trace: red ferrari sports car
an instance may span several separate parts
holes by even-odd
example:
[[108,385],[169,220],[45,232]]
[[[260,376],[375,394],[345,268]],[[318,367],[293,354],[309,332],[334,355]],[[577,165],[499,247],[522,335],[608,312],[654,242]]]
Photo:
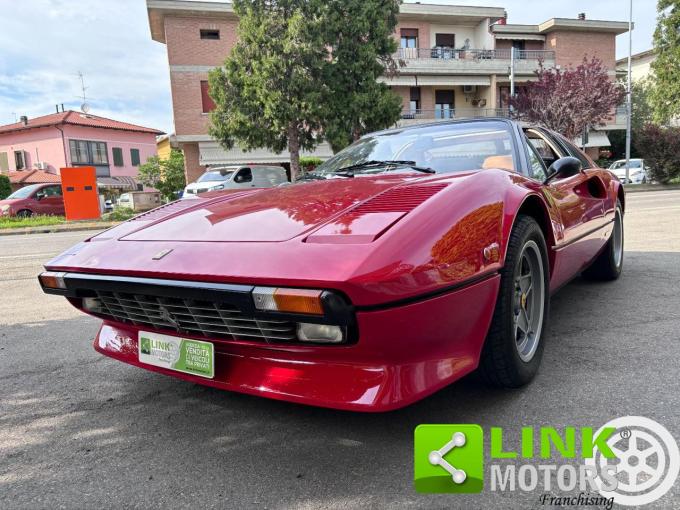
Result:
[[477,369],[492,384],[514,388],[528,383],[538,371],[544,347],[550,295],[579,274],[602,280],[617,279],[622,269],[625,196],[621,184],[611,172],[598,167],[567,139],[541,128],[527,128],[507,119],[487,119],[438,123],[377,132],[367,136],[335,155],[298,183],[277,188],[216,192],[163,206],[95,236],[48,262],[39,278],[44,292],[65,296],[75,307],[104,320],[93,347],[100,353],[136,366],[209,386],[295,402],[348,410],[385,411],[411,404]]

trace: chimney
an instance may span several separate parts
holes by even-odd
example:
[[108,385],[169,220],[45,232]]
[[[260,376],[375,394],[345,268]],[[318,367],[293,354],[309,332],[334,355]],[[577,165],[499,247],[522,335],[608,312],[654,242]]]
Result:
[[583,21],[587,20],[586,19],[586,13],[579,13],[578,16],[578,20]]
[[28,124],[28,117],[26,116],[21,116],[20,118],[20,122],[25,126],[29,125]]
[[57,104],[55,105],[56,109],[56,113],[59,113],[59,105]]
[[62,102],[61,106],[61,110],[62,112],[66,111],[64,109],[64,105]]

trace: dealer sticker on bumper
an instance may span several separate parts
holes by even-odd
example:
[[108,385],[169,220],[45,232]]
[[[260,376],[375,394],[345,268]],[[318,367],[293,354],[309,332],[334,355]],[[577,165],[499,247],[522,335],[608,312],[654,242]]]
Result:
[[138,337],[138,350],[140,362],[160,367],[207,378],[214,378],[214,347],[212,343],[140,331]]

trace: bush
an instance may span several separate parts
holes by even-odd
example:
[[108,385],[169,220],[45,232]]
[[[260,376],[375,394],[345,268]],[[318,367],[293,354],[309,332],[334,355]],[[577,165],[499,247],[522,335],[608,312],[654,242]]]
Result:
[[0,175],[0,200],[4,199],[11,194],[11,189],[9,177],[5,175]]
[[680,177],[680,127],[662,127],[652,124],[647,124],[635,133],[636,145],[645,161],[645,165],[652,180],[665,184]]
[[305,173],[314,171],[316,167],[323,163],[323,160],[317,157],[308,157],[300,157],[300,167]]
[[134,210],[130,208],[121,207],[115,209],[111,212],[102,215],[102,221],[125,221],[133,217],[137,214]]

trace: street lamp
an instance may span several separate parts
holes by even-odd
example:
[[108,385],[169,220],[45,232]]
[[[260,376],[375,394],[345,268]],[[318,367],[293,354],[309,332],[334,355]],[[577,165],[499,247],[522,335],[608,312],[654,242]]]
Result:
[[633,25],[632,21],[633,13],[633,0],[630,0],[629,9],[629,28],[628,32],[629,36],[629,49],[628,58],[627,81],[627,116],[626,139],[626,182],[630,182],[630,167],[631,145],[632,110],[632,35]]

